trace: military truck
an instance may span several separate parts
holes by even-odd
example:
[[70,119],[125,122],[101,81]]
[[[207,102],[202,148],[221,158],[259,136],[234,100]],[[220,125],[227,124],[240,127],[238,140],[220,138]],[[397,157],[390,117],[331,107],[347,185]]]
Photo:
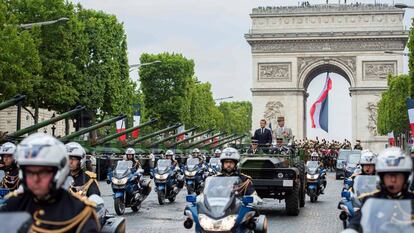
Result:
[[[253,185],[256,191],[261,198],[271,198],[281,200],[285,200],[286,206],[286,211],[288,215],[297,216],[300,211],[300,207],[304,207],[305,203],[305,194],[306,196],[305,186],[306,178],[304,161],[299,160],[298,153],[294,148],[290,148],[288,153],[280,154],[243,154],[239,165],[241,172],[252,177]],[[264,148],[263,151],[272,151],[271,148]]]

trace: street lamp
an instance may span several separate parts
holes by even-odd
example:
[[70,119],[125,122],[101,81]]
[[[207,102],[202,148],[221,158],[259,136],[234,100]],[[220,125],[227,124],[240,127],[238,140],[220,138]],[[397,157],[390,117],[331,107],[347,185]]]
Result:
[[398,8],[404,9],[405,8],[414,9],[414,6],[409,5],[401,3],[397,3],[394,5],[397,9]]
[[146,63],[138,64],[134,64],[129,66],[129,72],[133,71],[134,70],[136,69],[134,68],[140,68],[140,67],[149,65],[161,63],[161,61],[160,60],[156,60],[156,61]]
[[401,52],[388,51],[384,51],[384,53],[389,54],[395,54],[400,55],[407,56],[411,55],[409,53]]
[[29,29],[35,26],[43,26],[50,25],[61,22],[65,22],[69,20],[69,18],[63,17],[56,20],[47,21],[41,22],[32,23],[24,24],[20,24],[19,27],[25,29]]

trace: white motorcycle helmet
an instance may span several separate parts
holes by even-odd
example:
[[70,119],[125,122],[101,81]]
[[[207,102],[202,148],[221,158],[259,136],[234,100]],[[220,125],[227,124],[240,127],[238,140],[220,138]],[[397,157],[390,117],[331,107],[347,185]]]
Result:
[[135,156],[135,152],[136,153],[134,149],[132,148],[127,148],[125,152],[124,159],[125,160],[127,160],[127,155],[132,154],[134,159]]
[[10,142],[7,142],[3,144],[0,148],[0,155],[6,155],[4,154],[11,155],[9,154],[13,155],[15,153],[16,149],[16,145]]
[[317,158],[315,159],[318,160],[319,156],[317,152],[312,152],[311,155],[311,161],[313,158]]
[[200,154],[200,150],[197,148],[196,148],[192,150],[192,154],[194,155],[195,154]]
[[398,147],[390,147],[381,152],[377,159],[376,167],[376,171],[378,175],[379,175],[381,179],[380,184],[384,183],[382,179],[384,173],[401,173],[406,174],[407,179],[405,183],[407,189],[411,181],[411,174],[413,165],[411,158],[407,155]]
[[220,149],[216,149],[215,152],[215,154],[221,154],[221,150]]
[[82,167],[85,165],[86,161],[85,162],[86,152],[85,150],[79,143],[75,142],[70,142],[65,145],[69,157],[75,157],[79,158],[80,162],[80,166]]
[[372,152],[369,150],[364,150],[361,152],[361,156],[359,164],[362,165],[366,165],[370,164],[375,165],[377,161],[376,155]]
[[[43,133],[35,133],[25,138],[17,147],[15,155],[18,163],[22,169],[23,177],[25,176],[25,166],[43,166],[52,167],[56,168],[56,173],[52,181],[51,188],[55,190],[59,189],[64,183],[69,173],[69,159],[67,151],[63,143],[51,136]],[[23,180],[23,184],[26,185],[24,179]]]
[[172,160],[175,160],[175,155],[173,151],[171,150],[167,150],[165,154],[165,158],[167,156],[172,156]]
[[220,160],[222,164],[226,160],[231,160],[235,161],[236,165],[238,163],[240,159],[240,155],[238,151],[234,148],[230,147],[229,148],[225,148],[222,152],[220,156]]

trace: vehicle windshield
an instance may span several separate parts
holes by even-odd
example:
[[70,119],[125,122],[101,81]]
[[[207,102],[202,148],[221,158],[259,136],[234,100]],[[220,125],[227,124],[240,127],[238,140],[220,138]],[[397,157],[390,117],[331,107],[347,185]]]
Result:
[[360,175],[355,178],[353,188],[356,195],[356,196],[360,196],[361,194],[366,193],[372,192],[377,189],[377,177],[375,176],[364,175]]
[[217,165],[221,164],[220,159],[218,158],[211,158],[209,162],[211,166],[212,165]]
[[158,171],[165,171],[170,168],[171,164],[171,160],[167,159],[160,159],[162,160],[158,160],[157,165]]
[[349,155],[352,151],[350,150],[342,150],[339,152],[338,159],[341,160],[347,160],[347,159]]
[[132,161],[126,161],[122,160],[117,162],[117,165],[114,172],[116,177],[123,176],[131,169],[133,165]]
[[313,174],[316,173],[316,172],[319,167],[319,162],[317,161],[308,161],[306,165],[307,170],[309,174]]
[[239,177],[208,177],[205,183],[205,187],[203,192],[205,204],[210,213],[209,214],[214,218],[219,218],[223,216],[233,201],[235,191],[239,182]]
[[399,233],[405,233],[414,232],[413,207],[413,200],[400,200],[369,198],[364,204],[361,210],[362,216],[361,221],[361,225],[364,233],[384,233],[388,232]]
[[186,164],[189,171],[192,171],[196,169],[196,167],[199,163],[199,159],[197,158],[191,158],[187,160]]
[[360,160],[361,155],[359,154],[350,154],[348,158],[348,161],[346,161],[350,164],[358,164]]

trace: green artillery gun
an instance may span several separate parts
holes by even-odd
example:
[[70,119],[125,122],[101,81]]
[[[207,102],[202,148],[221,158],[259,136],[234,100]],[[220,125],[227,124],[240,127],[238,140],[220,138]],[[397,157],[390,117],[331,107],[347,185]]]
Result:
[[13,133],[8,134],[4,137],[0,139],[0,141],[10,140],[15,141],[20,141],[20,140],[23,135],[32,133],[41,128],[54,123],[63,119],[66,119],[71,117],[77,114],[86,108],[83,106],[79,106],[74,109],[67,112],[63,113],[60,115],[47,120],[41,122],[34,125],[17,131]]
[[245,135],[239,135],[237,136],[236,136],[227,140],[222,140],[217,144],[212,146],[211,149],[214,150],[214,149],[222,147],[224,145],[232,142],[235,141],[242,139],[247,136]]
[[[215,130],[213,129],[209,129],[202,132],[198,133],[197,133],[192,136],[182,140],[174,143],[170,145],[167,145],[167,147],[168,149],[173,148],[177,148],[181,145],[192,140],[209,133]],[[185,148],[189,145],[184,145],[184,149]]]
[[24,100],[25,100],[26,96],[24,95],[16,95],[16,96],[1,103],[0,104],[0,110],[2,110],[11,106],[18,104]]
[[226,134],[225,132],[222,132],[214,135],[201,140],[194,142],[191,144],[185,147],[185,149],[193,148],[201,144],[214,139],[214,138],[219,137]]

